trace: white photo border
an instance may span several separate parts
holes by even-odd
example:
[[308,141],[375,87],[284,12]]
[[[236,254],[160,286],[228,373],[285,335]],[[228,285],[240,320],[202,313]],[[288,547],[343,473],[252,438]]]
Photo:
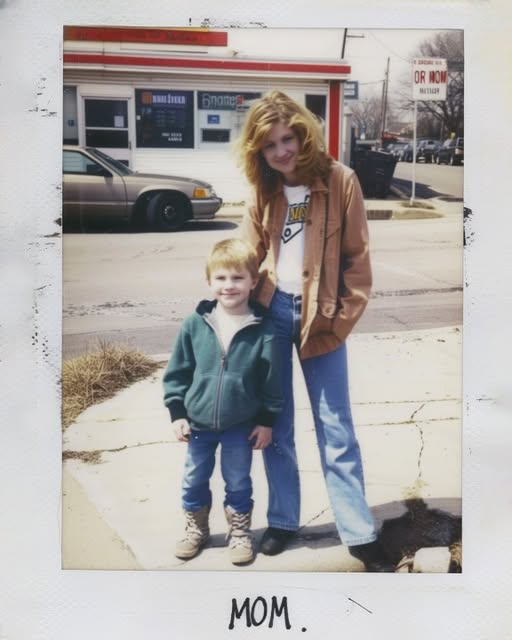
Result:
[[[1,224],[2,304],[1,366],[3,385],[1,524],[0,638],[136,639],[251,637],[255,636],[337,638],[348,633],[353,638],[409,636],[419,640],[441,637],[502,640],[512,629],[510,532],[512,523],[510,445],[511,394],[508,371],[512,344],[507,331],[512,311],[512,245],[508,237],[508,206],[512,38],[511,12],[505,0],[428,1],[396,0],[377,10],[370,0],[355,2],[286,0],[262,3],[190,1],[182,4],[154,0],[149,11],[146,3],[114,0],[81,2],[0,0],[0,93],[2,97],[0,165],[3,187],[0,193]],[[464,312],[464,422],[463,426],[464,574],[412,576],[349,574],[210,573],[62,571],[60,565],[61,434],[60,429],[61,262],[60,211],[62,103],[62,25],[199,26],[206,17],[216,28],[243,27],[257,23],[280,28],[454,28],[465,30],[466,127],[465,204],[469,211],[466,229]],[[277,622],[273,628],[228,629],[233,598],[287,598],[291,630]]]

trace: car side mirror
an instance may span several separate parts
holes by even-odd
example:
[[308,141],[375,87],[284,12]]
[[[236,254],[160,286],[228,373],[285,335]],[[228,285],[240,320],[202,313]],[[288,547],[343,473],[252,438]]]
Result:
[[100,177],[112,177],[112,174],[109,170],[98,164],[88,164],[87,167],[87,174]]

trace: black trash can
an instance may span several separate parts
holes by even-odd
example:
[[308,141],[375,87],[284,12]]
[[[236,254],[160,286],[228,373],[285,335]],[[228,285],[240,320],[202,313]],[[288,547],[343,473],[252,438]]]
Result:
[[354,169],[361,184],[364,196],[371,198],[385,198],[389,193],[392,179],[397,160],[392,154],[387,152],[364,149],[357,149],[355,153],[354,163]]

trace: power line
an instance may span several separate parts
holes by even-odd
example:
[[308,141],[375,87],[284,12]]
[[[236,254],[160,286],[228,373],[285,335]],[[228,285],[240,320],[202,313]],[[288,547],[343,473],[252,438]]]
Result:
[[410,63],[413,61],[409,58],[405,58],[394,51],[387,45],[378,38],[377,37],[373,32],[374,31],[368,31],[368,32],[376,41],[393,55],[398,58],[405,62]]

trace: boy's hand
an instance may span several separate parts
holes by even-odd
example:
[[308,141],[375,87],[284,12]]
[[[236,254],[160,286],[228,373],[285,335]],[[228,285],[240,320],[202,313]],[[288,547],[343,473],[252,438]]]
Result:
[[251,432],[249,436],[249,440],[253,440],[253,449],[264,449],[271,443],[272,439],[272,429],[268,427],[257,425]]
[[191,431],[191,428],[188,422],[185,418],[181,418],[172,422],[172,426],[174,430],[175,435],[178,440],[182,442],[188,442]]

